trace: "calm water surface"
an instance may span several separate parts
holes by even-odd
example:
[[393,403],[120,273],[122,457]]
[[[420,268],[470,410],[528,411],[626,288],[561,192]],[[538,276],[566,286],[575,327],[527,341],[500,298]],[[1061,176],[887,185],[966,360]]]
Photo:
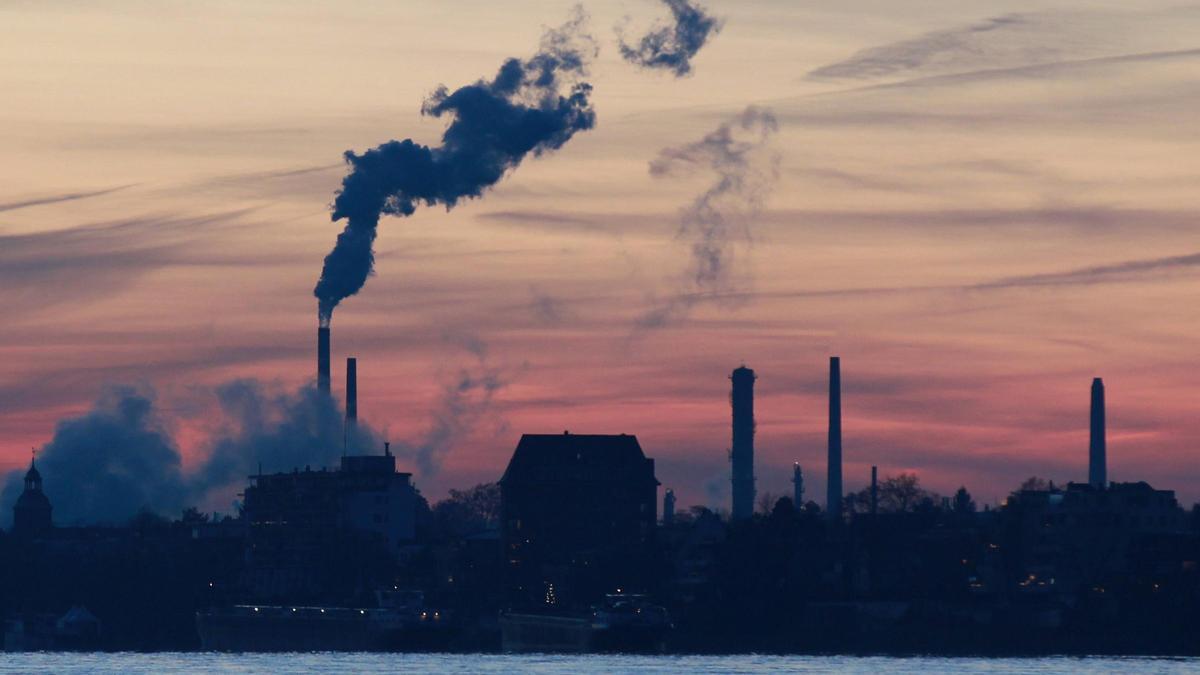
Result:
[[1200,672],[1200,659],[1144,658],[1087,658],[1065,657],[1019,659],[771,656],[761,655],[716,656],[590,656],[524,655],[356,654],[335,653],[257,654],[168,653],[134,654],[0,653],[0,673],[52,672],[57,673],[314,673],[569,673],[573,675],[596,673],[813,673],[833,671],[855,673],[919,673],[923,675],[946,673],[1065,673],[1088,672],[1142,674],[1155,673]]

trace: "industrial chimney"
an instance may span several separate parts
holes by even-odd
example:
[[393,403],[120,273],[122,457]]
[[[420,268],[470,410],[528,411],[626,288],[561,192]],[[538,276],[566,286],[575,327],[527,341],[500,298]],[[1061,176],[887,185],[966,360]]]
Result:
[[318,329],[317,381],[318,391],[327,395],[330,393],[330,327],[325,325],[320,325]]
[[878,475],[877,466],[872,466],[871,469],[870,496],[870,514],[873,516],[878,514]]
[[1104,386],[1101,378],[1097,377],[1093,381],[1091,391],[1090,433],[1089,456],[1089,484],[1096,489],[1103,489],[1107,486],[1106,463],[1106,434],[1105,411]]
[[795,461],[793,472],[793,500],[794,506],[798,509],[803,506],[804,490],[804,481],[802,469],[799,463]]
[[732,387],[730,398],[732,410],[732,518],[736,520],[750,518],[753,514],[755,495],[755,482],[753,470],[754,439],[755,427],[753,408],[753,388],[756,377],[753,370],[742,365],[731,373]]
[[357,420],[357,393],[356,358],[351,357],[346,360],[346,385],[345,416],[347,427],[353,427]]
[[827,495],[826,508],[830,518],[836,521],[841,520],[842,504],[842,447],[840,381],[840,358],[836,356],[830,358],[829,407],[827,478]]

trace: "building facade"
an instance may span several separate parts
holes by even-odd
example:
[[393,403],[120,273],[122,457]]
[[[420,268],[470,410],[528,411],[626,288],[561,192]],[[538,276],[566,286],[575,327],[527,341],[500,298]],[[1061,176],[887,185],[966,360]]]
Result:
[[653,459],[647,458],[634,435],[581,435],[565,433],[561,435],[523,435],[501,480],[502,542],[505,559],[505,588],[509,602],[515,606],[583,606],[601,599],[606,592],[646,590],[656,528],[657,485]]

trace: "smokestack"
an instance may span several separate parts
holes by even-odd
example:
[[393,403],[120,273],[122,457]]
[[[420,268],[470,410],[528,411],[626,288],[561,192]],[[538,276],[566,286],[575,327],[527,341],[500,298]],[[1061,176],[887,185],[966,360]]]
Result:
[[1092,487],[1098,489],[1103,489],[1107,486],[1106,463],[1106,434],[1105,411],[1104,386],[1101,378],[1097,377],[1093,380],[1091,392],[1090,438],[1089,451],[1089,482]]
[[878,491],[877,470],[877,466],[871,466],[871,473],[870,496],[870,512],[873,516],[877,514],[878,508]]
[[357,388],[356,365],[356,358],[351,357],[346,360],[346,390],[345,415],[347,426],[353,426],[357,420]]
[[664,526],[669,526],[673,524],[675,512],[676,499],[672,490],[668,489],[664,495],[663,506],[663,515],[662,522]]
[[804,482],[802,469],[798,462],[794,462],[794,466],[792,483],[794,487],[793,492],[793,500],[794,506],[798,509],[803,506],[804,490]]
[[730,398],[732,410],[732,518],[736,520],[750,518],[753,514],[755,495],[755,481],[753,471],[753,444],[755,429],[753,409],[753,388],[756,377],[753,370],[743,365],[733,371],[730,377],[733,383]]
[[829,407],[827,478],[827,496],[826,509],[830,517],[836,521],[841,520],[842,504],[842,447],[840,381],[840,358],[836,356],[830,358]]
[[330,392],[330,328],[326,325],[320,325],[318,329],[317,381],[318,391],[328,395]]

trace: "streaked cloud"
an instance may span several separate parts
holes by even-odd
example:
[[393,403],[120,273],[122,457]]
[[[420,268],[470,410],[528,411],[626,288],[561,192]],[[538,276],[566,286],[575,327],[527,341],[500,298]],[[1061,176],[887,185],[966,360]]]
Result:
[[133,186],[125,185],[100,190],[81,192],[72,192],[0,203],[0,212],[9,211],[37,206],[73,201],[110,194]]

